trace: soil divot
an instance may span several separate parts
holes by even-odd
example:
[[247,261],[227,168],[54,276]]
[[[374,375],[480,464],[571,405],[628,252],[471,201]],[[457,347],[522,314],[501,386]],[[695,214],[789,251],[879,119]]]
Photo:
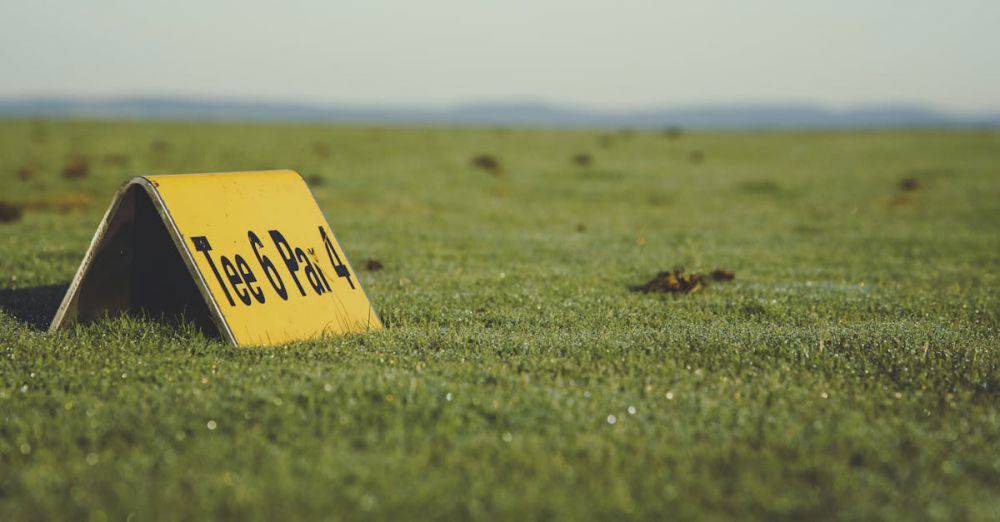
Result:
[[908,177],[901,180],[899,184],[899,189],[904,192],[912,192],[917,190],[920,188],[921,184],[919,179],[914,177]]
[[89,165],[87,161],[81,158],[77,158],[70,161],[64,168],[62,174],[65,179],[81,179],[86,177],[89,173]]
[[689,273],[682,268],[678,268],[671,271],[660,272],[646,284],[628,287],[632,291],[642,293],[662,293],[685,294],[697,292],[706,289],[710,282],[721,282],[732,281],[735,277],[734,273],[721,269],[717,269],[707,274],[695,272]]
[[23,212],[20,207],[4,202],[0,202],[0,223],[13,223],[18,221],[23,217]]
[[475,168],[485,171],[495,176],[501,176],[503,172],[503,169],[499,159],[492,155],[488,154],[480,154],[473,157],[470,164]]

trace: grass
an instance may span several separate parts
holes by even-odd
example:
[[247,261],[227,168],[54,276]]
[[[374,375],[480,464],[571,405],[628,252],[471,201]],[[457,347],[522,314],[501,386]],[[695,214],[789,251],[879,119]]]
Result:
[[[217,124],[0,121],[0,200],[26,208],[22,220],[0,226],[0,519],[560,519],[758,520],[807,519],[998,520],[1000,504],[1000,133],[990,131],[822,133],[685,134],[676,140],[659,133],[384,128]],[[119,317],[54,335],[41,331],[72,275],[115,188],[131,175],[288,167],[314,179],[316,196],[357,269],[370,257],[386,268],[359,274],[387,327],[384,331],[267,349],[235,349],[194,331],[138,317]],[[734,271],[736,280],[687,295],[650,295],[627,290],[676,265],[703,273],[719,267]],[[502,168],[491,174],[469,164],[479,154],[493,154]],[[73,158],[87,161],[88,174],[68,180],[60,172]],[[572,161],[577,153],[593,156],[587,167]],[[919,180],[915,191],[900,188],[906,178]]]

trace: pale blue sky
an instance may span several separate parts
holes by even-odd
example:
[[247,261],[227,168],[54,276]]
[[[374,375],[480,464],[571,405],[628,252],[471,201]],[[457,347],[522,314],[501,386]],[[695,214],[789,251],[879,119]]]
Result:
[[818,103],[834,108],[873,103],[916,103],[962,112],[1000,111],[1000,1],[958,0],[947,2],[844,0],[833,2],[780,1],[591,2],[579,0],[483,1],[223,1],[163,0],[22,1],[0,0],[0,96],[165,94],[335,104],[437,106],[480,101],[539,101],[602,109],[725,103]]

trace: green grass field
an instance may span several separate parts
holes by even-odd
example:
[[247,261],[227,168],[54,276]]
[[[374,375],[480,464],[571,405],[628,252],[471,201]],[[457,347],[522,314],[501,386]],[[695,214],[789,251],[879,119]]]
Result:
[[[793,519],[1000,520],[1000,133],[994,131],[683,134],[485,129],[401,129],[324,126],[0,121],[0,200],[25,209],[22,218],[0,225],[0,520],[289,519],[539,519],[774,520]],[[384,331],[265,349],[235,349],[187,328],[136,317],[115,318],[51,336],[44,329],[117,186],[132,175],[293,167],[306,177],[387,327]],[[641,294],[628,289],[679,265],[691,271],[732,270],[736,279],[687,295]],[[503,166],[499,176],[470,166],[477,154],[493,154]],[[67,179],[62,171],[76,158],[89,166],[84,175]],[[366,259],[380,260],[383,271],[363,270]],[[581,152],[593,156],[587,167],[571,160]]]

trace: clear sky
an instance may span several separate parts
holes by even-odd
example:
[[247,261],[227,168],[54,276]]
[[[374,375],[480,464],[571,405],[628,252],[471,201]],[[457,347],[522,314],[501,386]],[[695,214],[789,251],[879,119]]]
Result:
[[873,103],[914,103],[963,112],[1000,111],[1000,0],[906,1],[863,0],[815,1],[652,1],[516,0],[338,1],[80,0],[0,0],[0,96],[49,95],[98,96],[158,94],[315,103],[430,107],[480,101],[537,101],[600,109],[728,103],[817,103],[834,108]]

